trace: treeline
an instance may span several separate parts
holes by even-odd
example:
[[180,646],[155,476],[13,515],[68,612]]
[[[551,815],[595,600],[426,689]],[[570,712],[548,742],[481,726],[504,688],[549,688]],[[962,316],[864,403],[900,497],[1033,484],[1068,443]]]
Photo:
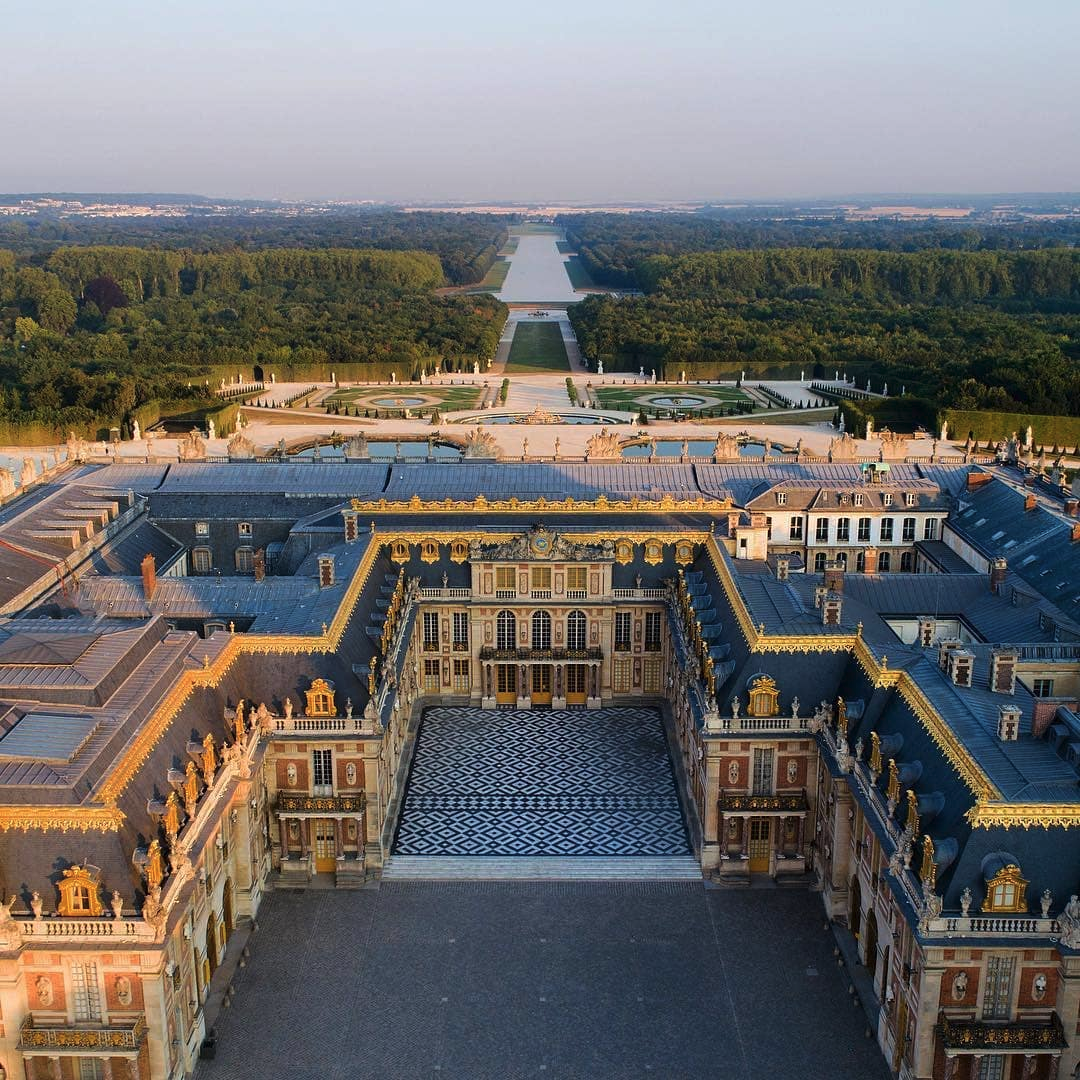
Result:
[[73,246],[145,247],[206,253],[249,252],[275,248],[320,250],[338,248],[428,252],[438,256],[447,283],[472,284],[481,281],[508,237],[506,218],[493,215],[426,212],[416,213],[364,209],[297,216],[271,212],[258,215],[243,214],[208,217],[195,214],[176,217],[102,218],[0,218],[0,248],[35,257],[38,262],[58,248]]
[[642,286],[637,270],[651,256],[734,250],[805,248],[871,249],[879,251],[913,252],[933,249],[956,252],[1025,250],[1047,247],[1074,247],[1080,243],[1080,220],[1044,220],[1002,224],[966,224],[902,221],[850,221],[835,217],[762,219],[760,207],[755,210],[759,217],[733,219],[704,212],[693,214],[600,214],[566,215],[558,220],[596,284],[631,290]]
[[1080,414],[1080,314],[1051,312],[1013,313],[982,305],[908,304],[831,294],[796,298],[789,296],[730,295],[721,300],[700,295],[680,297],[666,291],[638,298],[590,297],[568,310],[584,355],[594,362],[602,358],[606,371],[656,369],[672,379],[688,366],[703,377],[722,367],[727,372],[745,367],[751,379],[755,367],[789,365],[816,377],[832,377],[835,370],[873,375],[876,390],[886,380],[892,395],[905,388],[934,407]]
[[285,376],[318,370],[325,379],[339,365],[385,377],[388,365],[403,378],[439,362],[445,369],[466,370],[494,355],[506,309],[491,297],[440,298],[431,291],[444,277],[435,256],[417,252],[276,250],[207,254],[153,249],[93,247],[57,250],[39,267],[0,251],[0,419],[12,425],[48,426],[61,436],[71,427],[85,432],[124,423],[136,408],[156,402],[198,409],[214,401],[210,393],[222,372]]
[[737,299],[789,296],[803,298],[832,293],[863,300],[887,299],[900,303],[965,303],[987,301],[1080,302],[1080,250],[1058,249],[1016,252],[958,252],[935,249],[909,253],[863,250],[813,249],[710,252],[679,257],[657,256],[644,260],[637,269],[637,278],[645,292],[683,297]]

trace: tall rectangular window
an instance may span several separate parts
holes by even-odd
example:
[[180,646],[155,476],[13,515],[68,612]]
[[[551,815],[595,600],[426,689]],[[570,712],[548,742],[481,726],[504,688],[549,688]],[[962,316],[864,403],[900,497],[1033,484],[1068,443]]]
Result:
[[440,673],[440,661],[436,658],[425,658],[424,663],[424,689],[431,692],[438,691],[439,687]]
[[73,964],[71,970],[75,1020],[79,1022],[100,1021],[101,1015],[100,994],[98,985],[97,964],[93,962]]
[[907,517],[903,519],[902,534],[902,538],[904,542],[914,542],[915,538],[916,524],[916,519],[912,517]]
[[803,519],[800,517],[793,517],[790,519],[789,532],[789,539],[796,541],[801,540],[803,536]]
[[768,748],[755,748],[753,760],[753,781],[752,794],[759,795],[773,794],[773,751]]
[[467,651],[469,643],[469,617],[467,612],[453,612],[452,617],[452,643],[454,651]]
[[202,574],[210,572],[212,565],[211,552],[209,548],[205,547],[197,547],[192,550],[192,571],[196,574]]
[[317,795],[330,795],[333,791],[332,762],[332,751],[328,749],[314,749],[312,753],[312,794]]
[[924,540],[935,540],[937,537],[937,518],[926,518],[924,525]]
[[616,612],[614,624],[614,648],[619,651],[629,651],[631,644],[631,614],[627,612]]
[[993,955],[988,958],[986,973],[986,984],[984,992],[982,1019],[987,1020],[1008,1020],[1011,1014],[1013,981],[1015,962],[1015,956]]
[[516,595],[517,588],[516,577],[516,569],[512,566],[499,566],[495,568],[496,586],[496,594],[503,597]]
[[842,517],[837,519],[837,542],[850,542],[850,518]]
[[470,660],[457,658],[453,662],[453,685],[455,692],[462,693],[468,693],[471,689]]
[[645,614],[645,637],[644,646],[646,651],[659,651],[661,647],[661,612],[651,611]]
[[629,693],[631,688],[631,660],[625,659],[615,659],[613,673],[613,690],[617,693]]
[[1052,697],[1054,692],[1054,679],[1042,678],[1040,679],[1034,679],[1032,683],[1032,694],[1036,697]]
[[643,672],[643,689],[645,693],[658,694],[661,689],[661,660],[657,656],[644,659]]
[[871,537],[871,519],[864,517],[858,519],[858,542],[868,542]]
[[587,596],[587,567],[568,567],[566,572],[567,576],[567,593],[570,598],[583,599]]
[[816,528],[815,537],[818,542],[827,542],[829,535],[829,521],[827,517],[819,517],[816,521]]
[[890,517],[885,517],[880,520],[880,540],[884,542],[891,542],[894,538],[894,519]]
[[425,651],[437,651],[439,644],[439,613],[435,611],[428,611],[423,613],[423,647]]
[[552,574],[550,566],[533,566],[531,569],[531,590],[534,594],[540,592],[549,594],[552,586]]

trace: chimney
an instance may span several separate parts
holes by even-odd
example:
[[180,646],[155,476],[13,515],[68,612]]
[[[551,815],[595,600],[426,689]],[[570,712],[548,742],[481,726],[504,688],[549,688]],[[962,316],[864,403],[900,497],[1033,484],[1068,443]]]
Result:
[[1000,705],[997,731],[999,739],[1003,741],[1014,741],[1018,739],[1021,716],[1021,709],[1015,705]]
[[1018,659],[1018,654],[1010,650],[994,649],[991,654],[989,685],[991,691],[996,693],[1015,694],[1016,666]]
[[1080,514],[1080,500],[1073,498],[1066,498],[1064,505],[1064,511],[1066,515],[1075,518]]
[[789,576],[789,560],[787,556],[778,556],[776,560],[776,579],[779,581],[787,581]]
[[823,625],[840,625],[841,621],[843,597],[835,592],[830,592],[823,598],[822,605],[822,619]]
[[739,526],[741,518],[741,512],[737,511],[731,511],[727,513],[728,523],[728,536],[734,536],[736,528]]
[[156,562],[153,555],[147,554],[141,562],[141,573],[145,600],[149,601],[152,597],[156,589]]
[[824,584],[826,588],[835,593],[842,594],[844,585],[844,569],[842,564],[836,561],[826,563],[824,574]]
[[961,639],[957,638],[942,638],[938,644],[938,660],[939,668],[944,671],[949,669],[949,656],[951,652],[962,647],[963,643]]
[[345,538],[346,542],[351,542],[356,540],[358,536],[357,514],[349,512],[344,515],[345,531]]
[[1037,500],[1035,494],[1030,492],[1025,496],[1024,507],[1025,512],[1030,512],[1035,510],[1037,505]]
[[968,650],[961,648],[951,649],[948,655],[948,671],[952,682],[958,687],[971,687],[974,661],[974,654]]
[[335,581],[335,561],[333,555],[319,555],[317,562],[318,564],[318,570],[319,588],[325,588],[332,586]]
[[995,557],[992,562],[989,578],[990,589],[992,593],[997,594],[1004,583],[1007,573],[1007,560],[1002,557]]
[[878,567],[878,550],[874,547],[869,547],[864,550],[864,573],[868,575],[873,575],[877,573]]
[[815,586],[815,608],[821,609],[824,600],[830,591],[823,585]]
[[1071,540],[1073,541],[1080,540],[1080,523],[1076,523],[1072,526],[1071,535]]
[[967,478],[967,490],[974,490],[989,482],[992,478],[991,474],[983,472],[969,471]]
[[750,514],[750,524],[752,528],[765,528],[767,523],[767,515],[762,511],[752,511]]
[[932,646],[936,635],[936,620],[932,617],[923,615],[918,617],[918,642],[921,647],[928,648]]
[[253,555],[253,566],[254,578],[256,582],[261,582],[266,577],[266,564],[265,549],[259,548]]

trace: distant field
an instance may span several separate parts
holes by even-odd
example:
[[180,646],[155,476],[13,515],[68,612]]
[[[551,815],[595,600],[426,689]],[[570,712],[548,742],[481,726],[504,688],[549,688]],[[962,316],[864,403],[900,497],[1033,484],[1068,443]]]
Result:
[[522,374],[532,372],[559,371],[569,371],[570,367],[559,324],[554,322],[519,322],[516,327],[506,368],[507,373]]
[[594,288],[595,284],[581,260],[576,255],[572,255],[565,264],[567,274],[574,288],[580,289],[589,288]]

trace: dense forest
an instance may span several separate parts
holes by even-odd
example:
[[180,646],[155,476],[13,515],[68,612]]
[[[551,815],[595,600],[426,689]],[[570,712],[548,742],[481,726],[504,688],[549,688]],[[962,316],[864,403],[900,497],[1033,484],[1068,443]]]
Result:
[[620,299],[593,296],[569,311],[585,356],[603,360],[607,370],[654,368],[670,373],[688,365],[796,365],[818,375],[849,367],[939,406],[1060,414],[1080,414],[1080,250],[958,252],[933,249],[909,253],[827,249],[779,249],[648,257],[638,265],[638,278],[647,295]]
[[351,248],[429,252],[438,256],[448,284],[473,284],[482,280],[508,236],[506,217],[468,213],[409,213],[382,209],[330,210],[323,214],[294,215],[274,212],[213,216],[198,215],[97,218],[0,218],[0,248],[40,259],[62,246],[132,246],[185,250],[204,253],[256,251],[271,248]]
[[253,252],[204,253],[132,247],[87,247],[55,250],[38,265],[0,250],[0,422],[46,428],[63,435],[70,427],[85,431],[124,422],[136,408],[154,401],[185,411],[212,402],[207,389],[215,372],[236,371],[250,377],[257,367],[282,373],[321,371],[325,379],[337,365],[362,365],[381,378],[392,368],[403,378],[438,362],[449,370],[471,370],[473,361],[494,355],[506,309],[491,297],[441,298],[432,291],[445,280],[437,256],[418,252],[271,249]]
[[1080,219],[1047,219],[1003,224],[881,220],[852,222],[835,216],[746,219],[705,213],[667,214],[658,213],[565,215],[558,220],[593,280],[599,285],[623,289],[641,288],[637,270],[653,255],[678,256],[700,252],[784,248],[828,248],[910,252],[934,249],[959,252],[1013,250],[1061,246],[1074,247],[1080,243]]

